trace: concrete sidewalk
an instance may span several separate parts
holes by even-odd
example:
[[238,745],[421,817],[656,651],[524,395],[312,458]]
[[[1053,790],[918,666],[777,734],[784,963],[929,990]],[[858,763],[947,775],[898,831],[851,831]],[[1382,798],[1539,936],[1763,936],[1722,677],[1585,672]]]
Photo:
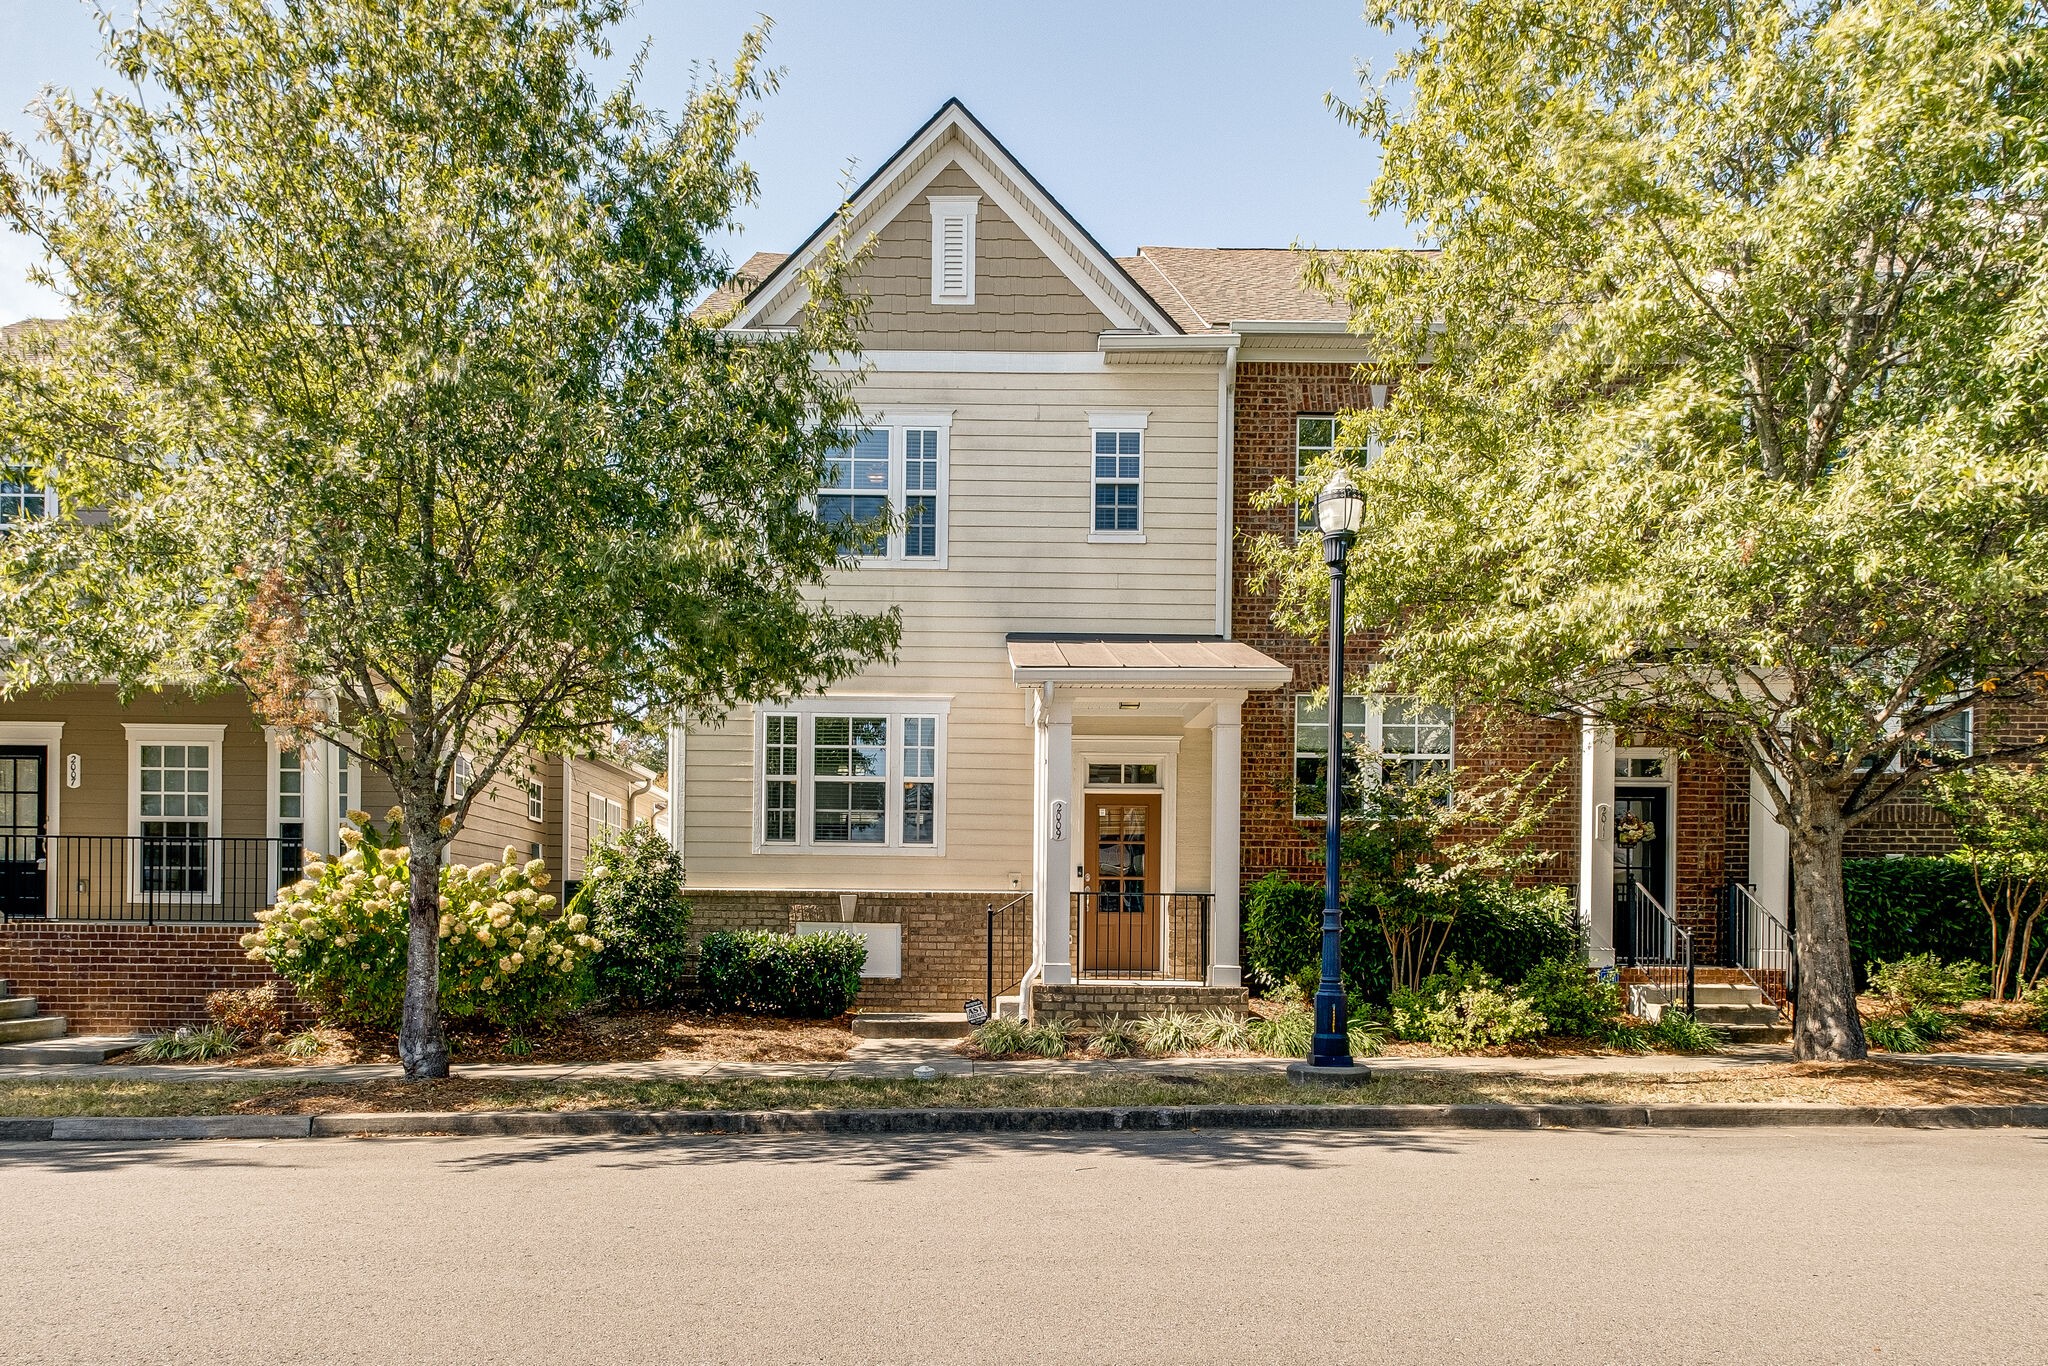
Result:
[[[948,1041],[863,1040],[855,1045],[846,1061],[814,1063],[762,1063],[677,1060],[575,1064],[457,1064],[452,1071],[458,1079],[507,1081],[581,1079],[666,1081],[754,1079],[899,1079],[926,1065],[942,1076],[1079,1076],[1141,1072],[1265,1073],[1285,1071],[1288,1058],[1183,1058],[1108,1060],[1015,1060],[976,1062],[955,1051]],[[1704,1055],[1630,1055],[1558,1057],[1383,1057],[1360,1060],[1361,1065],[1379,1073],[1441,1073],[1562,1077],[1713,1073],[1784,1064],[1793,1060],[1788,1048],[1750,1045]],[[197,1065],[126,1065],[113,1063],[0,1066],[0,1081],[54,1080],[210,1083],[237,1081],[295,1081],[334,1084],[395,1080],[404,1075],[397,1063],[253,1068]],[[1958,1066],[2004,1071],[2048,1070],[2048,1053],[1879,1054],[1872,1059],[1913,1065]]]

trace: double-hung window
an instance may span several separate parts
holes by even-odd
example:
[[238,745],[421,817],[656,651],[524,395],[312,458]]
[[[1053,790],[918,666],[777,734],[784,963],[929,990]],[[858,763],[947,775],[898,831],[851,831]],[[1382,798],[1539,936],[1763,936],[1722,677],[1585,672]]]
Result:
[[[1342,429],[1342,418],[1334,414],[1299,414],[1296,418],[1296,436],[1294,478],[1298,486],[1303,482],[1312,468],[1338,450]],[[1319,528],[1313,502],[1298,507],[1297,535],[1318,534]],[[1374,384],[1369,387],[1370,402],[1373,409],[1385,408],[1388,395],[1388,385]],[[1378,436],[1368,438],[1363,462],[1369,465],[1380,455],[1381,445]]]
[[605,844],[616,839],[624,827],[624,808],[621,802],[602,793],[592,791],[587,795],[587,849],[592,856]]
[[216,864],[220,817],[220,764],[225,728],[218,725],[190,726],[127,724],[131,778],[130,801],[131,828],[138,838],[133,873],[143,894],[193,900],[216,900],[219,894]]
[[450,800],[461,801],[469,795],[474,784],[474,763],[467,753],[458,753],[455,757],[452,769],[450,788]]
[[286,885],[298,881],[302,874],[305,844],[305,804],[307,767],[304,749],[287,741],[276,752],[276,773],[274,822],[278,848],[276,865],[279,885]]
[[541,767],[537,764],[530,766],[525,785],[527,804],[527,814],[530,821],[537,823],[544,823],[545,816],[544,799],[544,783]]
[[763,707],[758,718],[760,788],[757,846],[764,849],[937,851],[942,841],[945,702],[927,699],[849,698],[810,699],[788,708]]
[[828,459],[827,475],[818,497],[819,517],[839,530],[841,550],[867,563],[922,567],[943,567],[946,553],[948,416],[897,416],[847,435]]
[[1091,541],[1143,541],[1143,497],[1145,413],[1091,413]]
[[15,523],[53,516],[55,509],[55,497],[36,471],[22,465],[0,462],[0,531]]
[[[1410,698],[1349,695],[1344,698],[1339,773],[1348,806],[1362,801],[1362,782],[1400,774],[1411,782],[1431,773],[1449,772],[1454,763],[1455,727],[1452,709]],[[1295,808],[1297,817],[1322,818],[1328,778],[1329,732],[1325,702],[1311,694],[1296,696],[1295,751]],[[1361,754],[1379,755],[1378,773],[1367,773],[1361,768]]]

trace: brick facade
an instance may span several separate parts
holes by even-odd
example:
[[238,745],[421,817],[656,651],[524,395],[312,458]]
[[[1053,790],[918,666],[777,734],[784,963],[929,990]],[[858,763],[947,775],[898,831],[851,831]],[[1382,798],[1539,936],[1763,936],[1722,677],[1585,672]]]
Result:
[[1032,1012],[1035,1020],[1065,1018],[1084,1028],[1098,1027],[1113,1018],[1134,1019],[1171,1011],[1193,1014],[1221,1011],[1241,1016],[1247,1011],[1247,993],[1243,988],[1116,982],[1086,982],[1057,985],[1038,984],[1032,988]]
[[152,1031],[205,1020],[205,996],[218,989],[244,989],[274,982],[294,1019],[310,1024],[310,1015],[297,1005],[288,986],[265,966],[249,961],[238,941],[250,925],[160,925],[16,921],[0,926],[0,977],[12,983],[17,994],[36,996],[44,1013],[65,1015],[73,1033]]
[[[987,907],[1015,901],[1015,892],[863,892],[855,894],[853,923],[895,923],[902,926],[902,978],[864,980],[856,1009],[959,1010],[967,999],[984,997],[987,978]],[[692,891],[694,941],[715,930],[767,930],[789,933],[798,922],[842,921],[841,894],[836,891]],[[1009,985],[998,981],[999,994]]]

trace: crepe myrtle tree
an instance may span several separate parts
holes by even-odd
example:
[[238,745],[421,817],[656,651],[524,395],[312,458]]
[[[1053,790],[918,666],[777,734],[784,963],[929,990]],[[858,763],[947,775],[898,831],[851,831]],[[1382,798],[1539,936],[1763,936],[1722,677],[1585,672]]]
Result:
[[[1368,18],[1413,37],[1391,71],[1338,112],[1384,148],[1369,205],[1405,217],[1432,252],[1354,253],[1306,265],[1308,279],[1342,294],[1395,396],[1385,410],[1349,415],[1346,445],[1385,452],[1356,473],[1368,499],[1350,590],[1359,619],[1386,625],[1383,682],[1441,700],[1492,701],[1684,738],[1742,756],[1789,835],[1801,970],[1794,1045],[1801,1058],[1862,1058],[1840,868],[1848,832],[1937,772],[2038,753],[2008,709],[2041,701],[2048,662],[2048,233],[2043,222],[2048,36],[2041,4],[2003,0],[1520,2],[1516,0],[1369,0]],[[1311,548],[1269,536],[1252,547],[1286,624],[1318,629],[1324,578]],[[1941,739],[1965,707],[1979,722],[1973,753]],[[1307,498],[1328,463],[1271,497]]]
[[[86,679],[245,686],[265,720],[345,745],[391,782],[410,863],[410,950],[400,1045],[408,1076],[445,1076],[449,1060],[438,1008],[438,863],[477,797],[508,763],[639,725],[650,711],[715,716],[738,700],[813,690],[894,649],[897,618],[833,610],[821,585],[842,556],[811,504],[839,427],[857,418],[847,387],[815,362],[854,354],[859,310],[843,287],[848,261],[831,253],[807,278],[811,308],[787,334],[737,337],[691,317],[691,302],[732,276],[714,242],[757,189],[739,148],[774,77],[761,66],[764,32],[748,35],[733,66],[696,85],[674,118],[642,105],[637,64],[607,90],[591,74],[626,6],[603,0],[173,0],[105,30],[105,60],[124,89],[42,102],[44,155],[9,146],[5,215],[47,249],[46,277],[72,309],[64,325],[32,331],[0,358],[0,413],[19,449],[81,514],[0,537],[8,690]],[[474,770],[463,795],[451,783],[459,754]]]

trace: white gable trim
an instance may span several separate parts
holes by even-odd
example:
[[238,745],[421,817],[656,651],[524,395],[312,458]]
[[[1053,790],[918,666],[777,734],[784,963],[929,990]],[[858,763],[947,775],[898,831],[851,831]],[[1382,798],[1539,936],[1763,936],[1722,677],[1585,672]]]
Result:
[[[945,168],[958,164],[976,184],[1117,328],[1176,335],[1180,329],[1141,292],[1128,288],[1124,272],[1050,197],[1036,191],[1029,176],[957,102],[949,102],[922,132],[896,154],[855,197],[844,214],[854,240],[866,241],[880,225],[894,221]],[[728,326],[735,329],[781,326],[792,322],[809,297],[799,277],[829,238],[829,222],[773,272]]]

